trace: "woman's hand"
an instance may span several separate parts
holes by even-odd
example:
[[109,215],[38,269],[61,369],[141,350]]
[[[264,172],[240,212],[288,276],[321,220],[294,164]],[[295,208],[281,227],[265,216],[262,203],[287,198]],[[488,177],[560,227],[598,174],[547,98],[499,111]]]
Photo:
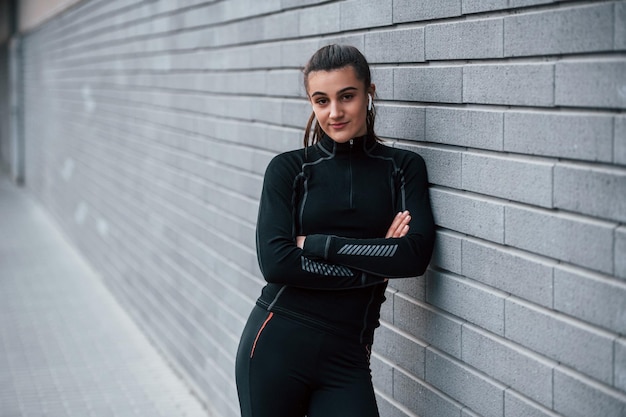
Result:
[[405,211],[403,212],[399,212],[394,219],[387,232],[385,238],[397,238],[405,236],[409,230],[409,224],[411,217],[409,211]]
[[301,249],[303,249],[306,236],[297,236],[296,239],[296,245]]
[[[399,238],[404,236],[408,233],[409,229],[409,224],[411,217],[409,211],[404,211],[397,214],[387,232],[385,238]],[[385,278],[384,282],[388,282],[389,278]]]

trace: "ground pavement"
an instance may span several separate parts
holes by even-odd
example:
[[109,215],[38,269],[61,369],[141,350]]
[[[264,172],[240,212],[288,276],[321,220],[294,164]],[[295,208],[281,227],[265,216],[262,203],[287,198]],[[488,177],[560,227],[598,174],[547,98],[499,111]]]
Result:
[[66,416],[81,417],[179,416],[204,417],[209,415],[184,383],[165,362],[103,285],[99,278],[64,237],[48,214],[26,190],[17,187],[4,175],[0,173],[0,417],[62,417]]

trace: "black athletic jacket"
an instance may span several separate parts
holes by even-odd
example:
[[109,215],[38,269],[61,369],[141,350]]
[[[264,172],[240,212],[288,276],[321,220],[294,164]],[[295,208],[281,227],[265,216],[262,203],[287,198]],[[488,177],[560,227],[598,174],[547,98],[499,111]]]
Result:
[[[423,159],[413,152],[387,147],[363,136],[340,145],[325,135],[317,145],[277,155],[266,170],[257,223],[257,253],[261,271],[267,282],[257,303],[261,307],[328,331],[349,337],[362,343],[372,343],[374,330],[378,325],[380,307],[385,298],[386,278],[414,277],[423,274],[430,260],[434,239],[434,224],[429,198],[426,169]],[[390,239],[384,237],[396,214],[407,209],[411,213],[410,231],[405,237]],[[297,235],[306,235],[304,249],[298,248],[294,242]]]

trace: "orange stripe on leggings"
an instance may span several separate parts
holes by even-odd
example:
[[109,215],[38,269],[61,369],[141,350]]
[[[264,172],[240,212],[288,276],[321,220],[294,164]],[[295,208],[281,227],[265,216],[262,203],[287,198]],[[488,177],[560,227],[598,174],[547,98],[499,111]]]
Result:
[[273,316],[273,312],[270,312],[268,316],[262,325],[257,334],[253,344],[250,356],[251,359],[253,357],[257,342],[260,336],[267,324]]

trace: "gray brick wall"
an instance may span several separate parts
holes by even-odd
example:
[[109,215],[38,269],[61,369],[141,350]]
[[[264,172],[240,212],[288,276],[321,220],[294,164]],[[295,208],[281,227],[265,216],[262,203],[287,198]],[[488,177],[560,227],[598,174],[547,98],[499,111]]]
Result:
[[69,238],[86,254],[111,290],[218,417],[239,415],[233,373],[238,336],[263,283],[255,258],[254,231],[263,171],[274,154],[299,147],[310,108],[304,98],[300,68],[318,47],[334,41],[361,47],[371,63],[378,96],[378,131],[391,145],[415,151],[426,159],[438,232],[435,254],[426,276],[390,282],[372,357],[373,376],[382,417],[485,416],[626,416],[626,20],[624,1],[476,0],[225,0],[219,1],[85,0],[24,38],[26,184],[58,218]]
[[9,45],[7,39],[5,42],[0,44],[0,170],[8,171],[10,166],[11,160],[10,131],[10,101],[9,96],[10,86],[9,82],[10,77],[9,66]]

